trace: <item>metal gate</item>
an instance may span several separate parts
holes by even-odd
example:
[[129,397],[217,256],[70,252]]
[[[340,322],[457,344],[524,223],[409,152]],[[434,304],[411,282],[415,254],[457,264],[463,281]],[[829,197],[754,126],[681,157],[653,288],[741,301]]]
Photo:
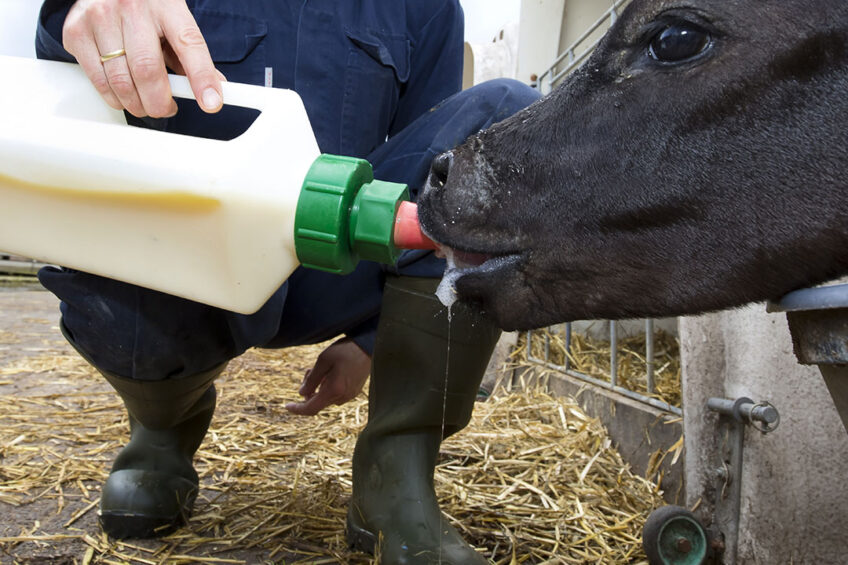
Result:
[[[682,416],[682,407],[671,403],[661,395],[657,389],[655,378],[657,374],[656,341],[658,335],[654,319],[643,320],[644,326],[644,353],[628,350],[628,355],[637,355],[643,359],[645,368],[641,378],[635,383],[622,381],[619,361],[622,354],[617,323],[609,321],[604,322],[609,328],[608,357],[609,369],[606,375],[591,375],[577,369],[575,361],[574,344],[577,335],[574,330],[574,324],[569,323],[544,329],[527,332],[525,336],[525,354],[528,361],[571,376],[599,388],[610,390],[658,409]],[[552,342],[561,337],[564,348],[563,362],[558,363],[554,361]],[[679,392],[680,375],[679,368],[679,350],[663,352],[667,356],[677,356],[678,364],[670,377],[676,380],[675,386]],[[537,347],[541,342],[542,348]]]

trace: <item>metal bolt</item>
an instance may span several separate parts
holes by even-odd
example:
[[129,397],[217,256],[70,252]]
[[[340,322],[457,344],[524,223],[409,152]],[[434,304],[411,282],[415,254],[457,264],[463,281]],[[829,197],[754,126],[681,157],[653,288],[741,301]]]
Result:
[[770,425],[776,422],[779,418],[779,414],[775,407],[769,404],[758,404],[751,410],[751,419]]
[[676,547],[679,553],[688,554],[692,549],[692,545],[690,540],[681,537],[677,539]]

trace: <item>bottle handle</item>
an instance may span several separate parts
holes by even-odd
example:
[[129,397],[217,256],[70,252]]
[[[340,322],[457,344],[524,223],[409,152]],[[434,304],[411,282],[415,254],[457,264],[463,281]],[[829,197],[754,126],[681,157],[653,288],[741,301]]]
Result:
[[[260,86],[235,83],[229,83],[224,80],[221,84],[224,104],[252,108],[262,111],[268,106],[269,102],[275,98],[275,89]],[[168,74],[172,95],[176,97],[197,100],[186,76]]]
[[[275,144],[267,141],[277,139],[286,132],[309,132],[300,141],[300,148],[305,154],[320,153],[313,133],[313,129],[300,96],[293,90],[227,82],[222,83],[223,104],[252,108],[260,111],[259,115],[245,132],[230,142],[246,146],[252,146],[254,151],[267,151],[272,159],[279,158],[279,147]],[[172,94],[178,98],[196,99],[186,76],[169,75]]]

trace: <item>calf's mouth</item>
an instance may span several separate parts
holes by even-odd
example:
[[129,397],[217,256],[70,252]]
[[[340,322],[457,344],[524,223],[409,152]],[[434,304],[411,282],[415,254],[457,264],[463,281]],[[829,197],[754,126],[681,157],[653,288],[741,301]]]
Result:
[[[476,196],[480,191],[480,179],[459,178],[455,171],[449,176],[449,170],[453,160],[453,151],[436,157],[419,203],[420,222],[423,232],[439,246],[436,255],[446,259],[447,267],[437,294],[444,305],[449,306],[459,298],[481,299],[479,288],[504,279],[505,274],[516,269],[522,263],[524,254],[513,242],[501,241],[501,234],[492,233],[485,219],[486,214],[472,211],[475,207],[467,205],[456,205],[466,191]],[[470,292],[472,285],[479,292]]]
[[459,293],[457,286],[458,281],[463,278],[476,275],[480,277],[491,276],[497,277],[499,272],[514,268],[516,264],[520,262],[520,255],[516,254],[504,255],[493,255],[481,253],[475,253],[457,250],[439,243],[440,247],[436,252],[437,256],[445,258],[447,262],[447,267],[436,294],[444,306],[450,307],[457,300]]

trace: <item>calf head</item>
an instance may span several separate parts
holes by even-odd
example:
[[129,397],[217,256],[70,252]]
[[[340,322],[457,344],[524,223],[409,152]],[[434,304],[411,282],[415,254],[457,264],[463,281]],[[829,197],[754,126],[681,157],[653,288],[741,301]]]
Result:
[[848,273],[848,2],[841,0],[633,0],[585,65],[554,92],[515,116],[475,136],[435,160],[419,209],[424,230],[447,248],[488,256],[486,263],[462,269],[454,285],[461,299],[480,302],[508,330],[578,319],[681,315],[726,308],[768,298]]

